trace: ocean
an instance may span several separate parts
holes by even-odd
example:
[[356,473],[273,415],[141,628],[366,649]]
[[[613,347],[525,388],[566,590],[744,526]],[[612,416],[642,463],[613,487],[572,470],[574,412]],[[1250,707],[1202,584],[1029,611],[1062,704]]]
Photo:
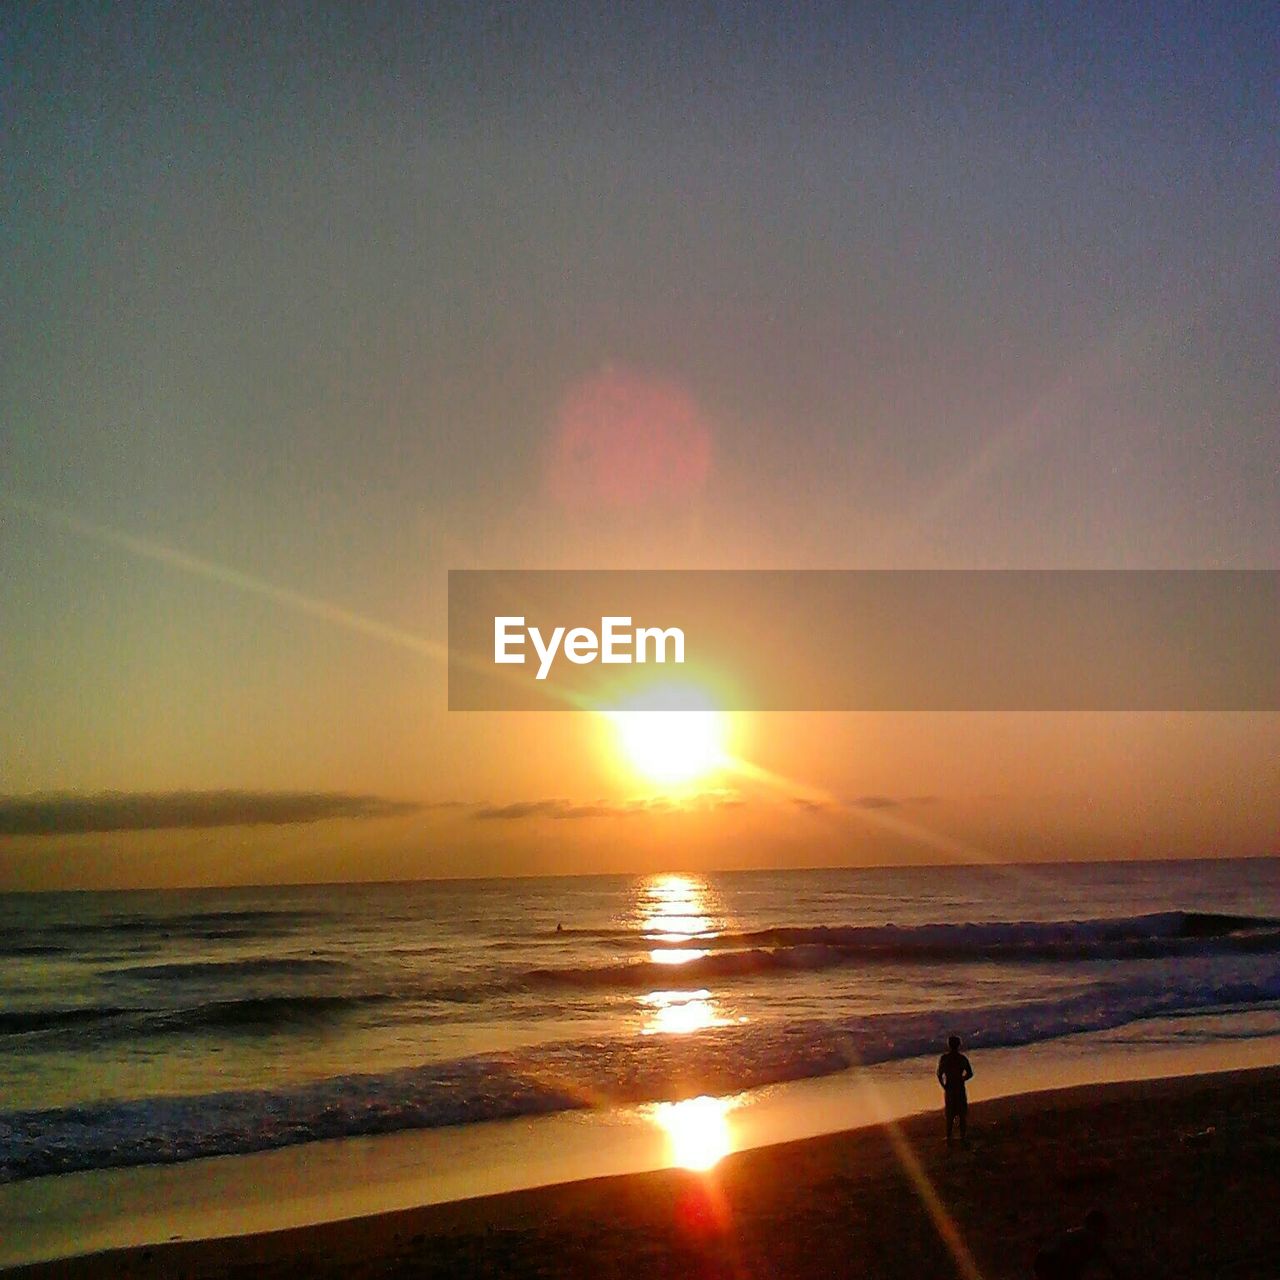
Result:
[[731,1093],[937,1053],[953,1031],[973,1050],[1042,1046],[1063,1038],[1117,1030],[1127,1045],[1207,1044],[1280,1034],[1280,859],[1028,866],[840,869],[0,896],[0,1181],[254,1151],[316,1141]]

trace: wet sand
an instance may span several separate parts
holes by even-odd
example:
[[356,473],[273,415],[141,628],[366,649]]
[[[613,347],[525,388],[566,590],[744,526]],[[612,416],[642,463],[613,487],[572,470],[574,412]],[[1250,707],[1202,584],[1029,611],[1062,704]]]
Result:
[[1112,1216],[1114,1251],[1132,1276],[1240,1278],[1280,1276],[1280,1067],[1252,1071],[1078,1088],[973,1104],[968,1146],[946,1147],[939,1114],[744,1152],[726,1158],[707,1174],[676,1170],[604,1178],[263,1234],[108,1252],[4,1272],[10,1277],[252,1277],[274,1278],[531,1276],[672,1278],[727,1277],[1029,1277],[1036,1247],[1098,1205]]

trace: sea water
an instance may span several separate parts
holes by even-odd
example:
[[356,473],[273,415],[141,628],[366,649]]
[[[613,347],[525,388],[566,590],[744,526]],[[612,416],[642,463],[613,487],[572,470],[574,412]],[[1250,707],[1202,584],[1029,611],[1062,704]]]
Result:
[[12,1181],[80,1170],[154,1164],[351,1137],[730,1093],[937,1053],[952,1032],[972,1051],[1034,1052],[1085,1032],[1118,1047],[1237,1042],[1280,1033],[1280,860],[821,870],[427,882],[154,892],[0,896],[0,1180]]

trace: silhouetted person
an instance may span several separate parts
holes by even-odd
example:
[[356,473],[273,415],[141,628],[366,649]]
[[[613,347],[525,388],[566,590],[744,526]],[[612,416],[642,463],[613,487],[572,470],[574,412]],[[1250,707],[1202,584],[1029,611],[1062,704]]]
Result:
[[974,1074],[969,1060],[961,1052],[961,1038],[953,1034],[948,1040],[948,1050],[940,1057],[936,1075],[944,1091],[944,1098],[947,1142],[952,1142],[953,1125],[958,1121],[961,1140],[965,1140],[967,1129],[967,1096],[965,1084]]
[[1037,1280],[1079,1280],[1087,1276],[1102,1274],[1118,1277],[1120,1273],[1104,1247],[1109,1225],[1106,1214],[1096,1207],[1086,1215],[1083,1225],[1066,1232],[1038,1252],[1034,1260],[1034,1274]]

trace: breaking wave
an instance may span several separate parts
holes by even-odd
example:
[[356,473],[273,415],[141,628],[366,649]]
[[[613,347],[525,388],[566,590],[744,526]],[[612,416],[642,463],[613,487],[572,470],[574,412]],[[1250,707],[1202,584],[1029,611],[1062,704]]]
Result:
[[523,978],[532,985],[596,988],[644,988],[678,974],[684,982],[825,969],[850,964],[902,963],[1031,962],[1156,959],[1194,955],[1280,952],[1280,919],[1197,912],[1165,912],[1122,918],[1073,921],[794,927],[691,936],[687,939],[658,935],[635,942],[650,952],[691,948],[701,953],[678,965],[642,960],[591,966],[528,969]]
[[[376,1074],[350,1074],[285,1088],[167,1097],[0,1113],[0,1182],[95,1168],[177,1162],[206,1156],[243,1153],[324,1139],[446,1126],[606,1105],[628,1104],[707,1092],[722,1093],[834,1073],[852,1065],[912,1058],[932,1052],[949,1032],[959,1032],[974,1049],[1020,1046],[1076,1033],[1108,1030],[1144,1019],[1192,1014],[1219,1007],[1272,1005],[1280,1001],[1279,968],[1259,980],[1230,982],[1170,980],[1168,974],[1102,983],[1066,997],[947,1010],[884,1013],[833,1020],[786,1020],[713,1028],[685,1036],[612,1038],[540,1045],[523,1050],[474,1056]],[[222,1009],[228,1018],[276,1017],[272,1001],[238,1001]]]

